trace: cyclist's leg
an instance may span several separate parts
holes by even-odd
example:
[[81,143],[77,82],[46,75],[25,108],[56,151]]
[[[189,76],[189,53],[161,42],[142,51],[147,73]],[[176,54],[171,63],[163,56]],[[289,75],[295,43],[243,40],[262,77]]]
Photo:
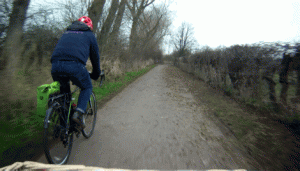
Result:
[[[69,77],[65,76],[62,76],[56,73],[51,73],[52,77],[54,81],[59,81],[60,83],[60,93],[62,94],[66,93],[70,93],[70,84]],[[70,95],[67,100],[70,102],[71,98]],[[68,103],[67,106],[69,105]]]
[[77,110],[81,112],[81,113],[85,113],[90,96],[92,93],[92,88],[93,90],[91,79],[89,74],[87,70],[83,64],[79,63],[78,62],[78,67],[75,74],[70,77],[71,81],[81,89],[81,91],[78,99]]
[[[66,93],[70,93],[70,74],[68,70],[67,71],[66,67],[67,69],[66,64],[67,63],[60,61],[57,62],[52,64],[52,67],[51,74],[54,81],[59,81],[60,83],[60,92],[61,94]],[[71,98],[70,96],[69,98]]]
[[[65,70],[63,69],[65,68],[64,63],[59,61],[59,62],[52,64],[52,67],[51,74],[54,81],[59,81],[60,83],[60,92],[61,94],[66,93],[70,93],[70,80]],[[66,119],[67,113],[65,113],[64,120],[61,120],[61,122],[62,126],[66,126],[64,124]],[[67,103],[66,105],[68,108],[69,104],[69,103]],[[69,102],[71,97],[68,98],[70,99],[67,99]]]

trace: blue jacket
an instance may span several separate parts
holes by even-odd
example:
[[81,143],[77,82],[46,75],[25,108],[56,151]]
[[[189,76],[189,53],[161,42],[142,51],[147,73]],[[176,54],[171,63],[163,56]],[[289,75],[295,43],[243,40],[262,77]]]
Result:
[[80,62],[85,65],[87,61],[89,56],[93,67],[93,70],[91,76],[92,76],[97,79],[98,79],[99,76],[101,71],[100,70],[100,63],[99,50],[96,38],[92,31],[90,29],[87,25],[81,22],[77,21],[74,21],[67,29],[67,30],[62,36],[58,42],[56,46],[52,55],[51,62],[52,64],[54,61],[65,60],[72,60]]

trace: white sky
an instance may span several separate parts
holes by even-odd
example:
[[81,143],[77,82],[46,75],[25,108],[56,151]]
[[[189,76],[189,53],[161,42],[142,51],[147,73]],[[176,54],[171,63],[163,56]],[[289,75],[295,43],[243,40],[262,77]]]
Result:
[[[267,42],[274,42],[281,41],[283,42],[300,41],[300,0],[174,0],[170,8],[176,15],[173,21],[173,30],[180,26],[183,21],[189,22],[193,25],[196,38],[200,46],[207,45],[213,48],[217,47],[221,45],[228,46],[236,44],[250,44],[262,41]],[[42,1],[35,0],[31,0],[31,5],[33,5]],[[54,0],[46,0],[50,2]],[[162,2],[163,0],[155,0]]]
[[182,21],[186,21],[190,23],[194,26],[195,36],[200,45],[207,45],[213,48],[220,45],[229,46],[235,44],[252,44],[260,41],[269,42],[274,42],[279,41],[288,42],[298,40],[300,41],[300,1],[292,0],[213,0],[174,0],[174,3],[170,6],[171,10],[177,11],[177,16],[173,23],[175,27],[179,27]]

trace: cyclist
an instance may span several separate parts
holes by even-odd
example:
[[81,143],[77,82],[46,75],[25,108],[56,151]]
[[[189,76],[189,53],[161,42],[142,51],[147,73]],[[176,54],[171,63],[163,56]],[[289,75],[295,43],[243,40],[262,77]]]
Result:
[[[100,59],[99,50],[96,38],[92,31],[93,27],[92,21],[88,16],[83,16],[71,24],[64,33],[58,42],[55,48],[51,58],[52,67],[51,72],[52,77],[54,81],[59,81],[61,85],[61,93],[70,93],[70,80],[77,86],[81,89],[78,101],[77,107],[73,115],[72,120],[79,124],[80,128],[85,128],[85,124],[83,120],[83,113],[85,113],[90,96],[92,92],[92,85],[91,78],[96,81],[99,77],[100,73]],[[87,61],[89,56],[93,67],[92,73],[90,74],[85,67]]]

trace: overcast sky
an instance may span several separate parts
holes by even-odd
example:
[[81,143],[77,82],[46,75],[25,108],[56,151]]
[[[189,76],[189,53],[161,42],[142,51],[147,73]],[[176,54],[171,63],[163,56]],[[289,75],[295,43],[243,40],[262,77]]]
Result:
[[[170,8],[176,15],[173,21],[173,29],[179,27],[183,21],[189,22],[193,25],[195,33],[195,37],[200,45],[207,45],[213,48],[217,47],[221,45],[228,46],[236,44],[250,44],[262,41],[267,42],[274,42],[281,41],[283,42],[300,41],[300,0],[221,0],[174,0]],[[44,1],[32,0],[31,5],[42,2]],[[50,2],[54,0],[46,0]],[[155,0],[158,1],[165,1],[163,0]]]
[[284,41],[282,42],[300,40],[300,0],[218,0],[174,0],[174,2],[171,6],[171,10],[177,11],[177,16],[173,23],[175,27],[178,27],[182,21],[186,21],[192,24],[195,30],[195,35],[200,45],[207,45],[211,47],[216,47],[220,45],[229,46],[235,44],[249,44],[261,41],[269,42]]

